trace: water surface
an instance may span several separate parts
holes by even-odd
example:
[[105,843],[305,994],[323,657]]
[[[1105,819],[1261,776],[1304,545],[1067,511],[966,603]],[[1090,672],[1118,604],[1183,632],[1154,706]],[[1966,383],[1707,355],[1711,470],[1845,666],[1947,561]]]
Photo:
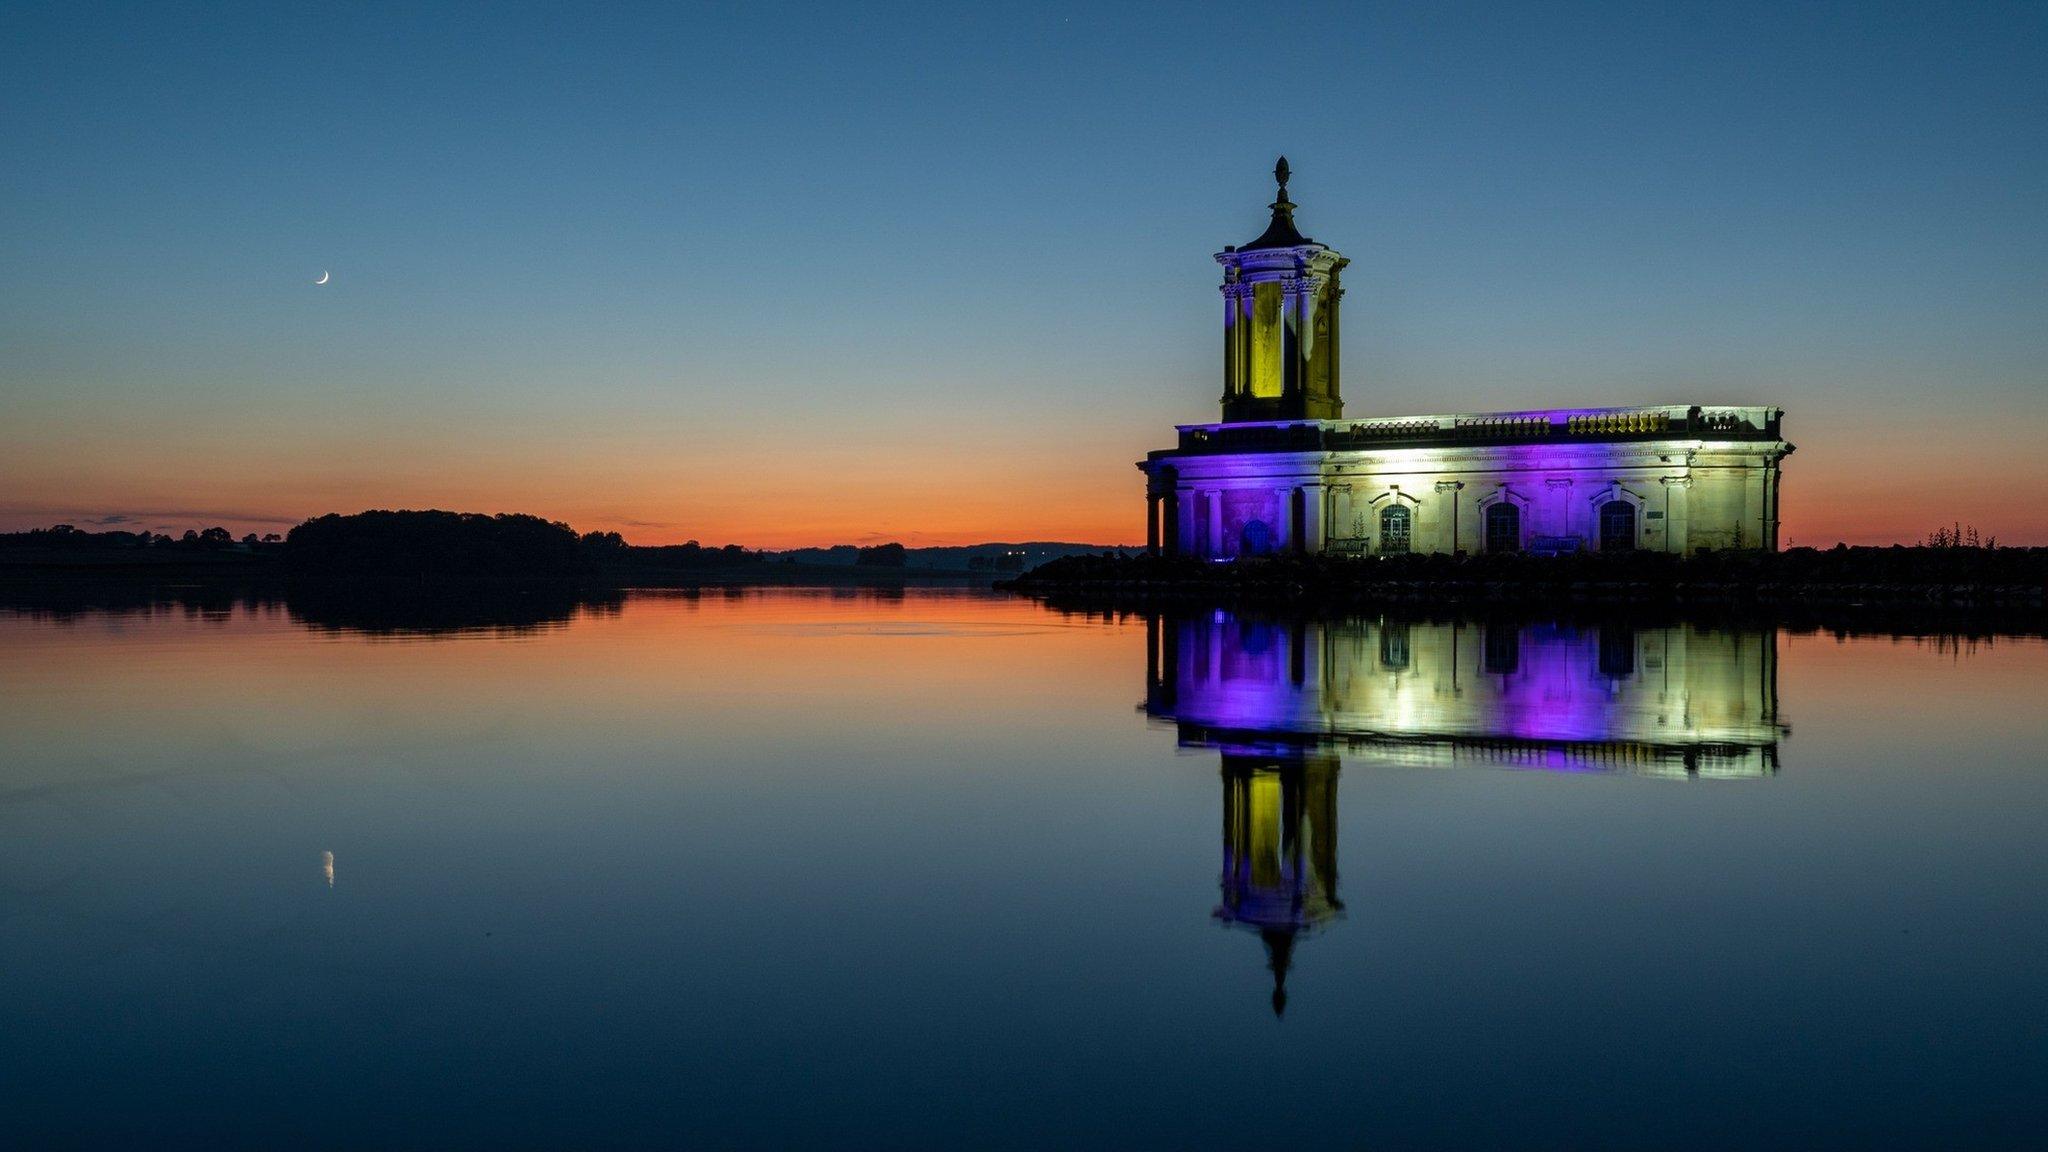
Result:
[[752,590],[375,611],[277,601],[179,601],[0,614],[0,1115],[21,1146],[168,1147],[1939,1147],[2029,1143],[2048,1122],[2048,753],[2041,641],[1859,638],[1636,621],[1090,619],[990,595]]

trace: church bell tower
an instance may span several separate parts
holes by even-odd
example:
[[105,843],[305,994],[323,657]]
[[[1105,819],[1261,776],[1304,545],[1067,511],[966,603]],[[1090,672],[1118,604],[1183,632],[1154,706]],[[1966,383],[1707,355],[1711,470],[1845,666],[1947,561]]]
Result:
[[1302,235],[1296,227],[1287,188],[1290,170],[1283,156],[1274,170],[1278,191],[1268,229],[1249,244],[1227,247],[1215,257],[1224,270],[1225,329],[1223,423],[1341,418],[1342,405],[1339,387],[1339,273],[1350,261],[1328,247]]

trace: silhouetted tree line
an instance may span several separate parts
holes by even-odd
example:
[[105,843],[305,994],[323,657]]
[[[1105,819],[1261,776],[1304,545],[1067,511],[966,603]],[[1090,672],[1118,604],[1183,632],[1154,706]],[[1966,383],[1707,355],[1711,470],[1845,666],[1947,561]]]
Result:
[[617,532],[590,532],[580,538],[586,554],[601,567],[654,570],[667,569],[723,569],[762,563],[762,555],[734,544],[708,548],[693,540],[678,545],[636,546],[627,544]]
[[856,566],[899,568],[907,567],[907,549],[903,544],[893,542],[861,547],[856,558]]
[[763,554],[735,545],[707,547],[697,542],[647,547],[629,545],[617,532],[576,533],[570,526],[531,515],[375,510],[354,514],[329,514],[301,523],[286,536],[249,534],[238,540],[222,526],[187,532],[179,538],[147,531],[85,531],[69,524],[0,535],[0,560],[12,559],[28,565],[55,564],[66,568],[152,564],[176,557],[283,560],[293,577],[356,576],[472,576],[546,578],[597,576],[607,572],[728,569],[764,563]]
[[669,546],[635,547],[615,532],[576,533],[569,525],[530,515],[378,510],[349,515],[330,514],[298,525],[285,540],[285,555],[294,573],[314,575],[361,573],[394,576],[428,575],[554,577],[597,575],[607,571],[726,568],[761,562],[761,555],[736,545],[707,548],[695,541]]
[[525,514],[493,515],[439,511],[372,511],[349,515],[331,514],[307,521],[293,528],[285,540],[285,556],[294,573],[326,575],[370,573],[398,576],[425,575],[507,575],[572,576],[584,569],[584,553],[578,536],[568,525]]
[[0,548],[42,549],[77,553],[147,549],[175,552],[273,552],[280,548],[283,538],[275,533],[260,536],[250,533],[237,540],[227,528],[216,526],[201,530],[187,530],[179,537],[148,531],[109,530],[97,532],[80,529],[70,524],[58,524],[49,528],[0,534]]
[[1955,522],[1950,527],[1936,529],[1925,538],[1924,547],[1945,549],[1960,548],[1975,548],[1995,549],[1999,547],[1997,537],[1982,538],[1974,525],[1968,526]]

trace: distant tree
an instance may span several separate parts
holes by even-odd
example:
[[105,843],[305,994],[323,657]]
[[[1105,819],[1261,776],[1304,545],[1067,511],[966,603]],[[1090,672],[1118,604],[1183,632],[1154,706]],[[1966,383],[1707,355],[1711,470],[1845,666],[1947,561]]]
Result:
[[902,568],[907,566],[907,550],[903,544],[893,542],[860,548],[856,562],[860,566]]
[[580,537],[567,525],[528,515],[376,510],[347,516],[332,514],[302,523],[291,530],[285,541],[285,556],[294,569],[316,575],[327,573],[505,575],[567,575],[583,570],[587,561]]
[[735,544],[706,548],[694,539],[678,545],[652,546],[625,546],[618,556],[622,562],[633,567],[670,570],[677,569],[732,568],[763,562],[764,558],[760,553],[750,552],[741,545]]
[[1923,546],[1935,549],[1954,549],[1963,548],[1974,549],[1997,546],[1995,535],[1987,542],[1973,525],[1966,526],[1956,522],[1950,526],[1937,529],[1927,535]]

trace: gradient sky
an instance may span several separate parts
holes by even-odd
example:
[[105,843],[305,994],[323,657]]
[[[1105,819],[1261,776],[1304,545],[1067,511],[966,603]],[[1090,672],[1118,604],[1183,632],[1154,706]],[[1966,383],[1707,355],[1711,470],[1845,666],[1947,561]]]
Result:
[[1275,154],[1289,155],[1303,230],[1349,255],[1344,392],[1349,416],[1644,402],[1775,403],[1789,409],[1784,525],[1791,543],[1891,542],[1957,519],[2012,542],[2048,541],[2048,5],[1105,5],[197,6],[14,5],[0,21],[0,529],[68,521],[278,531],[309,515],[377,506],[530,511],[649,543],[693,539],[772,547],[860,540],[1141,539],[1143,451],[1171,443],[1171,424],[1214,419],[1221,372],[1216,250],[1261,231]]

